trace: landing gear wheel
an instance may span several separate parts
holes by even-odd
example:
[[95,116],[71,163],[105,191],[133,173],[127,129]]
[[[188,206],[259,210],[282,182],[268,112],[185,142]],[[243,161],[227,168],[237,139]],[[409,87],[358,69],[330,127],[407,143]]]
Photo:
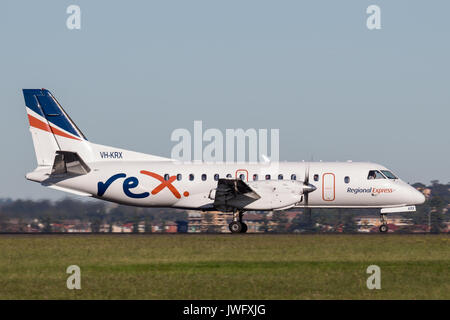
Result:
[[243,211],[234,211],[233,214],[233,220],[229,225],[229,229],[231,232],[232,233],[245,233],[247,230],[247,226],[246,224],[242,222]]
[[242,229],[242,223],[238,221],[234,221],[229,224],[229,228],[232,234],[233,233],[241,233]]
[[386,215],[383,213],[381,213],[380,218],[381,224],[379,228],[379,231],[383,233],[387,232],[388,230]]

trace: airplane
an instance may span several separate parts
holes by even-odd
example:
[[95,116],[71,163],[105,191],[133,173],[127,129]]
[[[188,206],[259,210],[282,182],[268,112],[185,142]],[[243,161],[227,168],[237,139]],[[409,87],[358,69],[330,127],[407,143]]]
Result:
[[392,173],[388,168],[378,164],[367,162],[259,162],[225,163],[181,162],[176,160],[93,143],[87,139],[51,93],[45,89],[22,89],[37,161],[36,169],[25,175],[27,179],[39,183],[44,186],[78,195],[91,197],[126,205],[145,207],[168,207],[187,210],[220,211],[232,214],[233,218],[229,226],[230,233],[245,233],[248,228],[243,219],[245,211],[270,211],[302,208],[310,214],[312,208],[380,208],[380,232],[388,232],[386,214],[396,212],[414,212],[418,204],[425,203],[424,195]]

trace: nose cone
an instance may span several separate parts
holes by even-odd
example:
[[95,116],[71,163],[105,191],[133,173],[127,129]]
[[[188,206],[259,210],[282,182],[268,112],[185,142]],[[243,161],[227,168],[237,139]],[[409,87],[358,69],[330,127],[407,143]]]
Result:
[[413,189],[411,193],[411,203],[412,205],[416,205],[423,204],[424,203],[426,199],[424,195],[422,193],[415,189]]

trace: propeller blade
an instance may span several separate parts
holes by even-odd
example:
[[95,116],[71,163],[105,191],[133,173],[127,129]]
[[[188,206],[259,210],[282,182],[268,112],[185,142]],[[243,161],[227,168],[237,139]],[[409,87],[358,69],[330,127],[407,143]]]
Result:
[[305,175],[303,183],[303,189],[304,203],[305,213],[311,221],[311,209],[309,206],[309,193],[315,191],[316,189],[315,185],[309,184],[309,177],[310,165],[309,161],[306,165],[305,170]]
[[312,216],[311,210],[312,212],[311,208],[306,208],[305,210],[305,214],[307,215],[309,220],[311,220]]
[[303,192],[305,195],[305,202],[307,205],[308,197],[308,193],[312,192],[316,190],[316,188],[314,185],[310,184],[309,183],[309,174],[310,164],[308,163],[305,168],[305,176],[303,180]]
[[311,209],[308,202],[309,200],[309,193],[314,191],[317,188],[313,185],[309,184],[309,178],[310,164],[309,161],[306,165],[305,172],[305,176],[303,184],[304,184],[303,190],[304,196],[304,203],[305,213],[308,217],[309,220],[311,220]]
[[304,184],[307,185],[309,184],[309,165],[310,167],[309,163],[306,164],[305,173]]

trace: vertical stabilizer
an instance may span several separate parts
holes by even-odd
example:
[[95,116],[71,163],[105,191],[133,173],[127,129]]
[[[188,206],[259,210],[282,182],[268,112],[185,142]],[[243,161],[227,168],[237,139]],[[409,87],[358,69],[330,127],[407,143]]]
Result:
[[85,137],[61,106],[49,91],[45,89],[23,89],[25,104],[37,160],[39,166],[52,166],[54,162],[57,151],[68,151],[77,153],[82,157],[88,160],[91,158],[91,148]]

